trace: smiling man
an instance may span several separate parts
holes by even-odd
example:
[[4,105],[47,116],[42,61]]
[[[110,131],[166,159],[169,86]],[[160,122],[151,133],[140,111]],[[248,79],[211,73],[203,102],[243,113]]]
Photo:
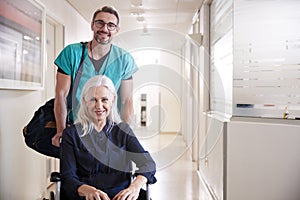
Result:
[[[80,103],[80,97],[83,86],[87,80],[96,75],[105,75],[112,80],[119,95],[119,101],[118,106],[122,120],[125,122],[130,123],[133,115],[133,108],[132,97],[133,83],[132,76],[138,69],[136,64],[132,56],[128,52],[117,46],[112,44],[113,37],[120,31],[119,21],[120,21],[118,12],[112,7],[108,6],[105,6],[100,9],[96,10],[91,21],[91,29],[93,32],[93,39],[85,44],[78,43],[67,45],[62,51],[56,59],[54,63],[58,67],[56,79],[56,88],[54,110],[56,121],[57,133],[52,140],[52,144],[59,147],[59,141],[66,126],[66,119],[70,119],[72,123],[77,117],[78,107]],[[86,45],[83,53],[82,50],[84,45]],[[82,63],[81,60],[82,54],[84,56]],[[77,74],[78,68],[80,72]]]

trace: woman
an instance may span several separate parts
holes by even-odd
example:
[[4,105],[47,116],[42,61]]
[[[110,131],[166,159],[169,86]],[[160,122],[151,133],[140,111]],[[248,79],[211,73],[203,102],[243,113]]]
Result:
[[[61,153],[61,161],[62,187],[61,191],[63,200],[74,200],[78,199],[95,200],[131,200],[142,199],[143,190],[140,189],[147,183],[153,184],[157,181],[154,176],[156,169],[155,163],[148,152],[144,150],[132,131],[128,124],[120,123],[116,105],[117,97],[114,86],[111,80],[105,76],[99,75],[88,80],[83,89],[81,97],[81,104],[79,109],[77,122],[73,125],[65,129],[62,136]],[[133,182],[130,181],[132,161],[137,165],[136,177]]]

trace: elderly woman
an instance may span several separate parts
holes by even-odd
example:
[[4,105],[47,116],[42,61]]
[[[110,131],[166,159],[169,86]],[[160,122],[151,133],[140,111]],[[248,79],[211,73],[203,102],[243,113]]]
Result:
[[[156,178],[154,176],[156,169],[155,163],[148,152],[144,150],[128,124],[120,122],[116,106],[117,98],[116,92],[113,84],[111,80],[105,76],[100,76],[94,77],[87,81],[82,91],[81,104],[79,109],[77,122],[73,125],[65,129],[62,136],[61,155],[62,189],[61,187],[62,200],[74,200],[78,199],[95,200],[138,200],[142,199],[145,192],[141,188],[147,183],[152,184],[156,182]],[[137,167],[136,178],[132,181],[130,180],[133,161]]]

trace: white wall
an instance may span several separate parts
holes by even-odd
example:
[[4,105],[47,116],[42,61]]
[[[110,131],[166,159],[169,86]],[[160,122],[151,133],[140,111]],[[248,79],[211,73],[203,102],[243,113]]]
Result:
[[[222,119],[221,117],[210,119],[209,115],[204,120],[200,113],[200,162],[199,166],[201,175],[212,198],[212,199],[245,200],[252,199],[259,200],[299,199],[300,195],[299,188],[300,181],[299,172],[300,161],[298,156],[299,148],[297,144],[300,140],[299,121],[285,120],[274,120],[259,118],[240,118],[238,122],[233,119]],[[214,20],[215,25],[220,26],[218,30],[211,26],[212,28],[210,41],[221,42],[220,36],[232,27],[229,22],[233,19],[232,14],[234,18],[242,12],[236,12],[234,5],[237,3],[245,2],[240,0],[229,1],[219,0],[214,0],[210,8],[211,14],[214,13],[221,22]],[[231,109],[231,103],[225,104],[217,99],[209,105],[212,111],[216,110],[222,113],[230,115],[227,108]],[[214,87],[217,86],[215,81],[227,88],[225,97],[232,97],[230,86],[231,81],[228,82],[216,79],[210,75],[210,85]],[[257,4],[252,10],[261,9],[263,14],[267,7],[260,4],[263,1],[250,1]],[[213,91],[210,86],[210,99],[214,101],[214,97],[222,96],[222,92],[220,90],[215,96],[217,90]],[[213,52],[222,50],[223,46],[214,45],[210,52],[210,56],[215,56]],[[284,4],[284,7],[276,7],[281,10],[278,13],[282,14],[283,8],[292,6],[295,4],[287,4],[283,1],[279,1],[275,4]],[[278,24],[272,17],[271,24],[278,28],[285,19],[281,18]],[[221,65],[232,64],[231,60],[218,60]],[[245,88],[245,95],[239,97],[247,100],[248,88]],[[222,16],[226,11],[235,12],[237,13],[227,13],[228,18]],[[294,89],[290,90],[285,88],[286,93],[292,94]],[[292,53],[287,54],[295,59],[299,58]],[[262,31],[258,28],[251,29],[256,33]],[[243,53],[240,48],[239,52],[233,51],[233,57],[237,53]],[[234,57],[234,70],[238,63]],[[226,8],[225,3],[231,3],[235,3]],[[200,96],[205,97],[205,92],[200,91]],[[220,127],[224,126],[227,131],[222,132]],[[236,36],[234,33],[232,42],[236,42]],[[261,60],[268,60],[268,57],[260,57]],[[298,32],[290,30],[289,34],[294,34]],[[299,89],[295,86],[295,90],[299,93]],[[280,92],[275,92],[278,97]],[[221,73],[223,77],[227,73]],[[272,65],[274,72],[276,68]],[[220,110],[213,108],[224,108]],[[286,12],[292,15],[293,12]],[[254,12],[250,12],[251,17]],[[260,47],[260,51],[265,50]],[[247,5],[243,8],[248,9]],[[246,36],[243,34],[238,37]],[[280,43],[281,40],[275,40]],[[231,122],[222,122],[227,120]],[[245,22],[243,25],[248,26]],[[209,57],[212,59],[217,57]],[[251,19],[256,25],[256,22]],[[228,131],[226,128],[228,124]]]
[[45,176],[45,159],[25,146],[22,134],[22,130],[28,119],[32,116],[33,112],[43,99],[41,91],[22,91],[0,90],[0,154],[0,199],[5,199],[9,200],[14,199],[36,199],[42,192],[44,188],[44,183],[41,178]]
[[[181,58],[174,53],[157,50],[141,50],[142,51],[131,52],[140,68],[134,76],[134,106],[137,125],[139,127],[140,113],[140,97],[142,93],[147,94],[147,125],[146,129],[142,129],[145,135],[145,131],[156,132],[180,132],[180,122],[181,118],[180,109],[181,104],[180,99],[181,95],[180,86],[182,76],[180,72],[180,66]],[[138,132],[138,129],[134,130]]]
[[200,148],[200,173],[210,193],[212,199],[242,200],[280,200],[285,199],[294,200],[298,200],[300,196],[299,186],[300,182],[299,170],[300,164],[300,159],[298,155],[300,151],[300,147],[298,144],[300,140],[300,122],[293,120],[255,118],[237,117],[233,117],[230,122],[222,122],[216,119],[208,117],[205,137],[202,141]]
[[160,68],[159,75],[159,82],[162,86],[160,89],[160,93],[161,105],[162,111],[160,112],[161,116],[160,117],[162,121],[161,131],[164,132],[176,132],[174,133],[180,132],[181,126],[180,121],[181,123],[182,114],[180,110],[182,102],[180,102],[182,93],[181,94],[180,86],[181,82],[184,78],[181,73],[181,63],[183,58],[173,52],[172,53],[168,52],[163,52],[162,50],[160,60],[160,64],[165,68]]
[[227,194],[226,199],[231,200],[282,200],[282,199],[297,200],[300,198],[300,193],[299,189],[300,181],[300,176],[299,172],[300,164],[300,156],[299,158],[300,147],[299,143],[300,139],[300,121],[283,120],[239,118],[240,119],[234,119],[228,124],[227,137],[227,188]]
[[206,132],[201,134],[199,159],[200,159],[199,165],[199,169],[202,180],[205,184],[210,192],[212,199],[216,199],[220,200],[223,199],[223,185],[224,153],[224,135],[225,123],[222,121],[217,119],[213,116],[207,115],[205,121],[202,125]]
[[[46,161],[45,157],[37,153],[25,146],[22,134],[22,130],[23,128],[32,116],[35,110],[46,100],[44,91],[32,91],[10,90],[4,90],[0,89],[0,173],[0,199],[11,200],[19,199],[28,200],[33,200],[41,198],[46,184],[44,180],[46,176]],[[47,13],[56,20],[64,25],[65,29],[65,44],[89,40],[91,37],[91,32],[89,23],[85,21],[78,14],[66,1],[58,0],[42,0],[42,2],[46,7]]]
[[[90,22],[85,21],[79,14],[76,10],[75,10],[68,4],[66,0],[40,0],[46,7],[47,11],[47,15],[49,15],[61,23],[65,26],[65,43],[66,45],[71,43],[83,41],[87,41],[92,39],[92,32],[90,26]],[[94,13],[91,13],[91,19],[93,14]]]

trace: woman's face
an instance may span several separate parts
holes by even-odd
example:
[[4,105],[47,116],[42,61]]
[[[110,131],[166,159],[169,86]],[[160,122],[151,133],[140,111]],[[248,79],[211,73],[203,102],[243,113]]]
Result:
[[98,86],[100,87],[94,87],[89,89],[88,93],[85,99],[85,103],[86,103],[89,116],[94,123],[96,124],[100,122],[106,122],[106,119],[110,113],[114,99],[113,95],[112,94],[107,88],[103,86]]

